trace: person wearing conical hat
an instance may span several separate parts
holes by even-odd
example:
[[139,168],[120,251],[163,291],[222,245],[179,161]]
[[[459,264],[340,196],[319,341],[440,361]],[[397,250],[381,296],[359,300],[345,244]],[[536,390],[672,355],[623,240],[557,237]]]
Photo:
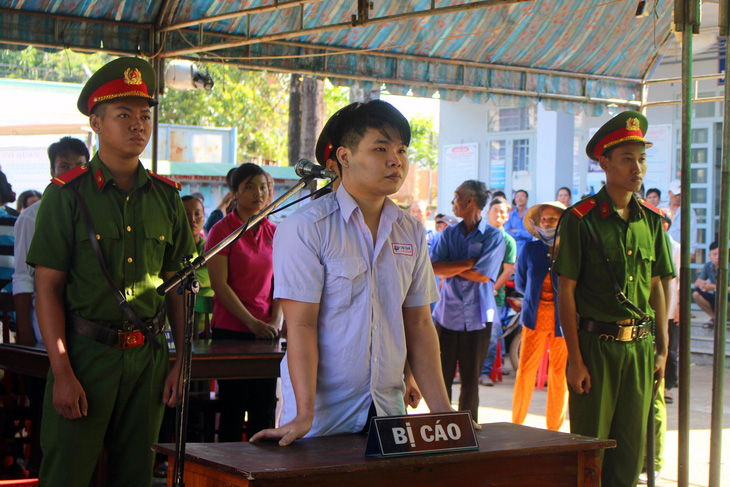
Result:
[[521,314],[523,326],[518,368],[513,394],[512,421],[517,424],[523,424],[527,414],[539,366],[547,346],[549,346],[548,393],[546,413],[547,429],[558,431],[563,424],[567,410],[567,390],[566,373],[567,349],[558,317],[554,288],[558,277],[550,271],[551,253],[555,247],[555,234],[559,219],[566,207],[558,200],[532,206],[525,212],[524,224],[527,231],[538,239],[525,244],[517,262],[515,276],[515,288],[524,295]]
[[[106,486],[150,486],[154,456],[149,446],[156,441],[165,405],[174,406],[177,400],[178,363],[170,371],[166,340],[162,332],[166,307],[177,347],[182,345],[183,318],[181,297],[174,293],[166,299],[158,295],[156,287],[181,268],[181,256],[196,252],[177,184],[144,169],[138,158],[150,140],[155,74],[150,64],[141,59],[122,57],[102,66],[87,82],[79,96],[78,109],[89,118],[89,124],[98,138],[98,150],[90,162],[54,178],[47,188],[37,214],[36,229],[26,261],[36,268],[37,299],[36,314],[51,364],[41,426],[41,442],[44,454],[39,475],[39,486],[88,487],[100,454],[105,447],[108,454]],[[122,296],[132,312],[124,312],[117,299]]]
[[[618,447],[602,451],[602,486],[607,487],[636,485],[643,461],[647,422],[654,381],[663,379],[667,352],[667,317],[662,280],[672,278],[675,273],[662,225],[661,211],[646,203],[640,203],[633,194],[640,188],[647,170],[646,149],[652,145],[645,137],[649,121],[640,113],[626,110],[604,124],[589,141],[586,151],[589,158],[596,161],[605,172],[606,184],[598,193],[579,202],[564,213],[559,232],[560,246],[552,269],[558,274],[558,299],[559,317],[568,350],[567,373],[571,432],[588,436],[615,439]],[[608,265],[601,255],[599,245],[607,257]]]

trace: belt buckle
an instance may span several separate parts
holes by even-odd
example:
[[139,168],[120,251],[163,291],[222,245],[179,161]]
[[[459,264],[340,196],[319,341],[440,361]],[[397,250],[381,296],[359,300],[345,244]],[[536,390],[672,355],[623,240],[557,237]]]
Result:
[[636,328],[638,327],[632,326],[619,326],[619,330],[616,339],[619,341],[633,341],[635,337],[636,333]]
[[118,333],[118,348],[123,349],[133,348],[144,345],[145,342],[143,334],[138,330],[125,332],[120,330]]

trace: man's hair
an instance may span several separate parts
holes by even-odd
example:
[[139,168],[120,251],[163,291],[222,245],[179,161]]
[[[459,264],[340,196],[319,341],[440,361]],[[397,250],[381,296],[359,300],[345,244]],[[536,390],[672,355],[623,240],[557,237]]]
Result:
[[506,200],[496,196],[494,197],[493,197],[489,204],[489,206],[488,210],[490,210],[495,206],[499,204],[507,204]]
[[557,192],[556,193],[556,198],[558,194],[559,196],[560,191],[565,190],[568,192],[569,197],[572,197],[572,192],[569,188],[564,186],[564,187],[559,188]]
[[528,199],[529,199],[529,194],[526,190],[522,189],[521,189],[514,191],[514,196],[516,196],[519,192],[523,192]]
[[85,157],[87,162],[90,160],[90,153],[85,143],[78,139],[66,136],[50,145],[47,150],[52,174],[54,173],[54,163],[57,156],[66,154],[67,153],[71,153]]
[[458,187],[465,190],[468,192],[468,196],[474,197],[475,203],[480,210],[484,209],[490,196],[490,193],[484,182],[473,180],[466,180]]
[[496,192],[495,190],[492,194],[494,198],[501,198],[505,200],[505,201],[507,200],[506,193],[505,195],[504,191],[498,190]]
[[381,100],[372,100],[365,103],[354,103],[345,107],[333,115],[328,128],[328,138],[333,147],[329,157],[336,160],[341,171],[341,165],[336,155],[337,148],[343,146],[355,151],[368,129],[376,129],[387,135],[386,130],[390,128],[396,131],[399,135],[403,144],[409,147],[411,136],[411,131],[408,121],[403,114],[390,104]]
[[719,243],[716,241],[714,241],[710,244],[709,249],[710,251],[714,250],[718,248],[719,248]]
[[230,177],[230,184],[231,190],[235,193],[241,183],[247,181],[256,176],[265,175],[265,171],[258,165],[251,163],[244,163],[233,171]]
[[661,192],[659,189],[655,188],[651,188],[646,191],[645,196],[647,197],[652,193],[656,193],[660,200],[661,200]]
[[98,103],[93,106],[91,110],[90,115],[95,115],[98,117],[103,119],[105,115],[106,109],[109,103],[105,102],[101,102],[103,103]]

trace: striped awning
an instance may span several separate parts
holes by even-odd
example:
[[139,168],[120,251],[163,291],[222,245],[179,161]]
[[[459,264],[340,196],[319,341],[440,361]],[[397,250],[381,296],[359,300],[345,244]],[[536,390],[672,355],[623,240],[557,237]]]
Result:
[[493,101],[500,106],[523,106],[541,101],[547,109],[599,115],[607,105],[639,106],[642,95],[641,82],[653,68],[661,50],[671,34],[672,2],[645,2],[651,15],[635,18],[637,0],[399,0],[370,2],[363,0],[131,0],[110,1],[86,0],[51,2],[44,0],[0,0],[0,43],[55,48],[69,48],[233,64],[248,68],[317,75],[343,86],[358,83],[365,89],[384,87],[393,94],[437,95],[446,100]]

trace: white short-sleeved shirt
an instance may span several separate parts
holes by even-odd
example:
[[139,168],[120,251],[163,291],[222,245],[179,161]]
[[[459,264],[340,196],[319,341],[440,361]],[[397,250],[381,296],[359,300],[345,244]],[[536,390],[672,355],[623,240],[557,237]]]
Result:
[[[373,401],[379,415],[405,415],[403,373],[406,356],[406,346],[402,307],[426,306],[439,299],[422,224],[401,210],[387,197],[381,214],[377,237],[374,244],[359,207],[342,184],[336,193],[329,194],[298,210],[279,225],[274,238],[273,250],[275,298],[320,304],[318,323],[319,356],[314,421],[307,437],[360,432],[364,427],[370,406]],[[296,417],[296,405],[286,355],[281,365],[283,400],[282,425]]]
[[33,330],[36,340],[41,345],[43,342],[40,332],[35,309],[35,268],[26,264],[26,257],[28,253],[35,229],[35,222],[38,209],[42,201],[38,201],[25,209],[18,218],[14,227],[14,245],[15,269],[12,277],[13,287],[13,294],[28,293],[32,294],[31,315],[31,319]]

